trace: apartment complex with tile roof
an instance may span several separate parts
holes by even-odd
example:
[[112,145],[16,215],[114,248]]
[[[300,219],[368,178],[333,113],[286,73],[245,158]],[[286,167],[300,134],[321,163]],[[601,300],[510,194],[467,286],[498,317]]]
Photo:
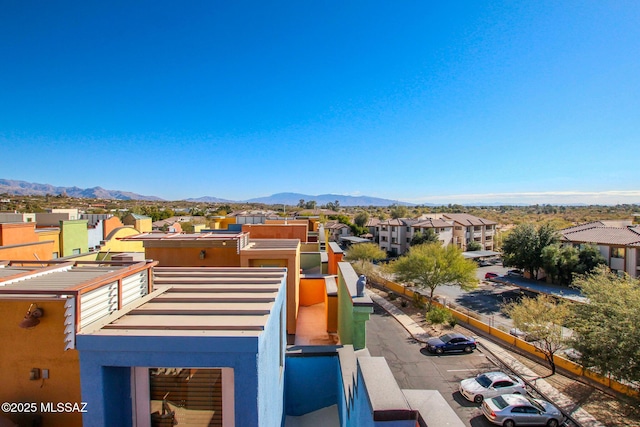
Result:
[[633,277],[640,277],[640,227],[631,225],[631,221],[613,221],[596,221],[582,224],[561,230],[561,239],[564,244],[571,244],[577,246],[587,244],[595,245],[607,262],[608,266],[613,270],[620,273],[625,272]]
[[381,249],[385,250],[392,256],[400,255],[407,251],[410,246],[411,239],[418,233],[423,233],[430,229],[434,231],[443,245],[453,244],[465,251],[471,241],[477,242],[483,250],[493,250],[495,233],[497,222],[466,214],[428,214],[416,219],[403,218],[380,221],[377,226],[378,243]]

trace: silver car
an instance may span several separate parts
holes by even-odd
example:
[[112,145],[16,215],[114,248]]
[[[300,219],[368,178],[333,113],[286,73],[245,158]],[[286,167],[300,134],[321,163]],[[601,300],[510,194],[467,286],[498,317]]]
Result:
[[554,406],[550,403],[543,400],[530,398],[519,394],[506,394],[500,396],[484,400],[482,407],[483,414],[491,423],[505,427],[524,426],[540,426],[557,427],[563,422],[564,418],[561,412]]
[[525,395],[527,394],[524,382],[520,379],[502,372],[489,372],[478,375],[474,378],[465,379],[461,381],[459,388],[460,393],[468,400],[477,403],[481,403],[484,399],[498,396],[504,394],[520,394]]

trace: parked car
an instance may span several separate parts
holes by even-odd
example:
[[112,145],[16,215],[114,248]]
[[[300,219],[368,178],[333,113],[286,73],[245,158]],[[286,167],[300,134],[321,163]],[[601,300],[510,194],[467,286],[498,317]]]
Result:
[[534,399],[523,395],[513,394],[507,394],[496,397],[485,399],[482,404],[482,410],[484,415],[487,419],[491,423],[505,427],[526,426],[531,426],[538,425],[550,427],[557,427],[563,422],[564,418],[561,412],[554,406],[550,403],[540,399]]
[[578,362],[581,359],[582,355],[580,352],[573,348],[568,348],[560,351],[560,356],[564,357],[574,362]]
[[497,273],[493,272],[486,272],[484,278],[487,280],[500,276]]
[[507,275],[514,276],[523,277],[524,274],[523,271],[515,269],[513,269],[507,271]]
[[539,339],[538,337],[533,334],[529,332],[524,331],[517,328],[512,328],[509,330],[509,334],[516,337],[528,342],[538,341]]
[[527,395],[525,384],[521,379],[502,372],[497,371],[480,374],[474,378],[465,379],[461,381],[459,388],[460,393],[468,400],[476,403],[480,403],[486,398],[490,398],[505,394],[520,394]]
[[471,337],[468,337],[459,333],[449,333],[437,338],[436,337],[428,339],[425,348],[429,351],[437,354],[441,354],[445,352],[453,352],[462,351],[466,353],[470,353],[477,348],[475,339]]
[[483,267],[489,266],[493,265],[488,261],[484,260],[480,260],[482,261],[478,261],[478,266]]

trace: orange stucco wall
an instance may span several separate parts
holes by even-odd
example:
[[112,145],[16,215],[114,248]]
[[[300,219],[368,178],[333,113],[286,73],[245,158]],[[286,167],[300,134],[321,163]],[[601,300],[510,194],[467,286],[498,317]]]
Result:
[[330,243],[327,247],[328,263],[328,267],[327,265],[329,275],[338,275],[338,262],[342,262],[343,256],[343,252],[334,252],[332,246]]
[[55,249],[52,241],[42,242],[19,245],[15,245],[7,247],[0,247],[0,260],[50,260]]
[[297,239],[303,242],[307,241],[308,226],[305,222],[304,224],[245,224],[241,227],[243,232],[250,232],[250,239]]
[[287,334],[295,334],[298,313],[300,294],[300,246],[298,245],[297,250],[285,251],[275,251],[267,249],[263,250],[255,250],[241,251],[241,267],[255,267],[263,265],[282,265],[287,267]]
[[103,221],[103,239],[106,239],[112,231],[120,227],[123,227],[124,225],[121,220],[117,217],[113,216]]
[[[236,246],[227,248],[189,247],[176,247],[172,248],[166,247],[149,247],[145,248],[145,258],[158,261],[160,266],[197,266],[220,267],[236,267],[241,266],[240,255],[236,253]],[[204,260],[200,258],[200,253],[203,249],[205,252]]]
[[0,223],[0,246],[5,246],[17,244],[37,242],[39,241],[38,237],[35,231],[35,223]]
[[314,278],[301,278],[300,283],[300,306],[310,306],[316,304],[325,302],[325,281],[324,277]]
[[325,313],[327,321],[327,332],[334,333],[338,332],[338,300],[337,295],[325,295]]
[[[0,402],[36,402],[40,412],[40,402],[81,402],[80,372],[78,354],[75,350],[64,351],[64,300],[44,300],[30,299],[28,300],[0,300],[0,311],[4,320],[0,324],[0,337],[2,337],[2,350],[0,350],[0,376],[2,383],[0,387]],[[42,416],[42,425],[55,427],[82,426],[81,413],[38,413]],[[23,329],[18,326],[25,315],[31,303],[35,303],[45,311],[40,324],[30,329]],[[3,414],[21,425],[30,425],[30,414]],[[49,379],[30,380],[30,371],[34,368],[49,370]]]

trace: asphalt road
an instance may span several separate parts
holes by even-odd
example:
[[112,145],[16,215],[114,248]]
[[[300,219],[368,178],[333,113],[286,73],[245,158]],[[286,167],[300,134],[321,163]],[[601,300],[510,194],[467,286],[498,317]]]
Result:
[[484,418],[478,405],[468,401],[462,397],[458,391],[459,382],[463,379],[475,376],[479,373],[498,369],[481,351],[477,350],[470,354],[451,354],[439,356],[433,355],[422,349],[422,345],[412,339],[403,327],[391,316],[375,304],[374,311],[367,325],[367,348],[372,356],[381,356],[385,357],[401,389],[419,389],[438,390],[466,425],[473,427],[488,427],[492,425]]

